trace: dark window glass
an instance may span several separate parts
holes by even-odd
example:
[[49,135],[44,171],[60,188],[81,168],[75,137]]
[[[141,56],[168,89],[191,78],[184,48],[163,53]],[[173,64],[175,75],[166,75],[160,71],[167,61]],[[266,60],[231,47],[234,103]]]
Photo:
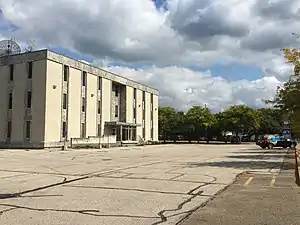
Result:
[[28,62],[28,78],[31,79],[32,78],[33,68],[33,63],[32,62]]
[[85,105],[86,106],[85,98],[82,98],[82,112],[85,112],[86,109]]
[[62,127],[62,137],[66,137],[67,129],[66,122],[63,122]]
[[101,77],[98,77],[98,90],[101,90],[102,82],[102,81]]
[[133,127],[132,130],[132,140],[135,141],[136,141],[136,127]]
[[101,112],[101,105],[99,100],[98,102],[98,114],[102,113]]
[[7,124],[7,139],[10,139],[11,137],[11,133],[12,129],[11,131],[12,126],[12,122],[9,121]]
[[86,76],[87,74],[84,70],[82,73],[82,86],[86,86]]
[[118,117],[118,106],[116,104],[115,109],[115,117]]
[[27,108],[31,108],[32,104],[32,93],[33,92],[29,91],[27,93]]
[[64,81],[68,81],[69,73],[69,66],[64,65],[64,71],[63,75]]
[[9,97],[8,102],[9,100],[8,105],[8,109],[12,109],[12,108],[13,94],[11,93],[9,93]]
[[14,77],[14,66],[12,63],[10,66],[10,73],[9,80],[12,81],[13,81]]
[[81,138],[85,138],[86,134],[85,127],[85,123],[82,123],[81,126]]
[[31,134],[31,121],[26,121],[26,131],[25,136],[27,139],[30,138]]
[[67,94],[63,94],[63,109],[67,109]]
[[101,125],[99,123],[98,125],[97,128],[98,126],[97,131],[99,137],[101,134]]

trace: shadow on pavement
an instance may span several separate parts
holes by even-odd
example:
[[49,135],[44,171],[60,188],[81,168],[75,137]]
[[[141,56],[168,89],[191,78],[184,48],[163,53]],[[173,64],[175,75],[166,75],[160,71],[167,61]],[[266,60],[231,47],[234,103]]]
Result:
[[[273,159],[279,159],[283,157],[283,154],[278,154],[276,155],[265,155],[261,156],[257,155],[233,155],[227,156],[227,158],[244,159],[258,160],[262,159],[266,160]],[[293,155],[287,155],[284,157],[289,158],[293,158]]]
[[[239,152],[235,155],[230,155],[226,157],[232,160],[227,160],[211,162],[187,162],[187,166],[191,168],[204,167],[208,166],[211,167],[229,168],[248,169],[252,170],[259,169],[275,169],[273,168],[284,170],[290,170],[294,168],[294,164],[292,159],[294,158],[292,151],[284,151],[281,155],[281,152],[273,151],[260,152],[256,155],[246,154],[250,152],[245,152],[245,154],[242,154]],[[283,161],[279,160],[283,157]]]
[[249,151],[247,150],[243,152],[242,151],[238,152],[236,152],[234,153],[241,154],[279,154],[284,155],[286,154],[286,150],[281,149],[269,150],[268,151],[262,150],[250,149],[253,150],[257,150],[255,151]]

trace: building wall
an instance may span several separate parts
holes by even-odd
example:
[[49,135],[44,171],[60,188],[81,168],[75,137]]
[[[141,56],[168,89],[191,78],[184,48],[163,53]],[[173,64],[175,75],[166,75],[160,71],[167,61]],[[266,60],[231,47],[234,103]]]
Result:
[[80,93],[81,87],[81,71],[77,69],[70,67],[69,72],[69,83],[68,104],[68,139],[73,138],[79,138],[80,136],[80,126],[81,106],[81,91]]
[[38,61],[34,61],[33,63],[33,67],[31,83],[32,91],[32,105],[31,114],[32,122],[31,137],[31,141],[34,143],[39,143],[44,142],[45,136],[45,107],[46,101],[45,103],[46,93],[45,89],[46,85],[46,77],[47,61],[45,60],[42,60]]
[[57,63],[49,60],[47,60],[46,86],[46,95],[45,118],[45,142],[56,142],[61,140],[61,120],[62,112],[61,108],[62,94],[63,68],[62,64]]
[[13,92],[12,111],[12,129],[11,142],[20,143],[24,142],[24,120],[25,112],[26,96],[25,94],[27,86],[27,82],[26,63],[22,63],[20,64],[15,64],[14,67],[14,79],[12,83],[13,85],[13,89],[12,94]]
[[158,95],[153,95],[153,139],[154,141],[158,141],[158,102],[159,104],[158,99]]
[[134,89],[132,87],[126,86],[126,122],[129,123],[133,123],[133,107],[134,105],[133,100],[134,96],[133,93]]
[[142,99],[143,91],[142,91],[138,89],[137,90],[137,95],[136,110],[137,110],[136,117],[136,123],[140,125],[142,125],[137,127],[137,139],[139,136],[143,138],[142,132],[143,114]]
[[86,99],[87,103],[86,108],[86,136],[97,136],[97,88],[98,81],[97,76],[87,73],[87,84],[86,88],[87,88],[86,92],[87,94]]
[[151,94],[147,92],[145,94],[145,140],[151,140],[151,107],[150,109],[151,103]]
[[9,70],[8,66],[1,66],[0,69],[0,142],[5,142],[6,138],[7,122],[8,94],[8,82]]
[[[28,78],[28,62],[14,64],[13,82],[9,80],[10,71],[9,66],[1,66],[0,87],[0,142],[5,142],[7,137],[7,125],[8,121],[12,121],[10,145],[15,147],[24,146],[38,146],[42,144],[44,140],[45,108],[45,88],[46,60],[32,61],[32,78]],[[26,140],[25,135],[25,121],[31,121],[30,138]],[[27,92],[32,91],[31,104],[31,108],[27,109]],[[8,95],[11,91],[12,95],[12,110],[8,110]]]
[[102,93],[101,97],[102,105],[101,126],[101,134],[104,135],[104,126],[106,120],[108,122],[111,121],[111,101],[112,89],[111,91],[112,84],[111,80],[110,80],[103,78],[102,81]]

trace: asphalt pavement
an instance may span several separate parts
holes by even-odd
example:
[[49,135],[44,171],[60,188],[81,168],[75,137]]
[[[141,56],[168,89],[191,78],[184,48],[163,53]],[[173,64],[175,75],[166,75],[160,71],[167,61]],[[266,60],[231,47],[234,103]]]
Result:
[[[293,151],[289,151],[286,155],[279,173],[245,173],[237,177],[236,181],[225,190],[213,199],[193,212],[180,224],[185,225],[242,225],[300,225],[300,188],[295,184],[294,173],[294,155]],[[275,154],[278,154],[278,150],[275,150]]]
[[[230,145],[168,144],[164,145],[137,147],[124,147],[120,148],[87,150],[83,149],[63,151],[53,150],[0,150],[0,225],[7,225],[83,225],[137,225],[178,224],[187,219],[197,209],[214,199],[235,180],[236,176],[246,171],[272,176],[279,173],[286,150],[281,149],[263,150],[254,145]],[[254,177],[249,185],[253,184],[258,180]]]

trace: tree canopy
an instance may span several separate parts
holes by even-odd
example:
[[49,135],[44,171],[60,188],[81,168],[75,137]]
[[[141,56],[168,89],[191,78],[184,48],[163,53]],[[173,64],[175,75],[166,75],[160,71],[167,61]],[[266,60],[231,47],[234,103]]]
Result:
[[244,105],[234,105],[225,110],[225,111],[214,114],[209,108],[198,106],[191,107],[186,113],[180,112],[176,112],[176,110],[170,107],[163,107],[159,108],[159,134],[161,139],[175,140],[180,136],[190,141],[195,140],[199,141],[202,138],[208,141],[215,137],[222,137],[225,132],[231,132],[237,135],[244,134],[248,136],[268,133],[272,134],[281,133],[283,118],[280,110],[273,108],[269,108],[253,109]]
[[274,107],[281,111],[285,118],[284,119],[290,121],[293,133],[299,136],[300,134],[300,49],[283,49],[284,56],[287,63],[293,65],[293,74],[291,74],[287,82],[285,82],[283,86],[278,88],[274,99],[267,101],[269,103],[273,104]]

